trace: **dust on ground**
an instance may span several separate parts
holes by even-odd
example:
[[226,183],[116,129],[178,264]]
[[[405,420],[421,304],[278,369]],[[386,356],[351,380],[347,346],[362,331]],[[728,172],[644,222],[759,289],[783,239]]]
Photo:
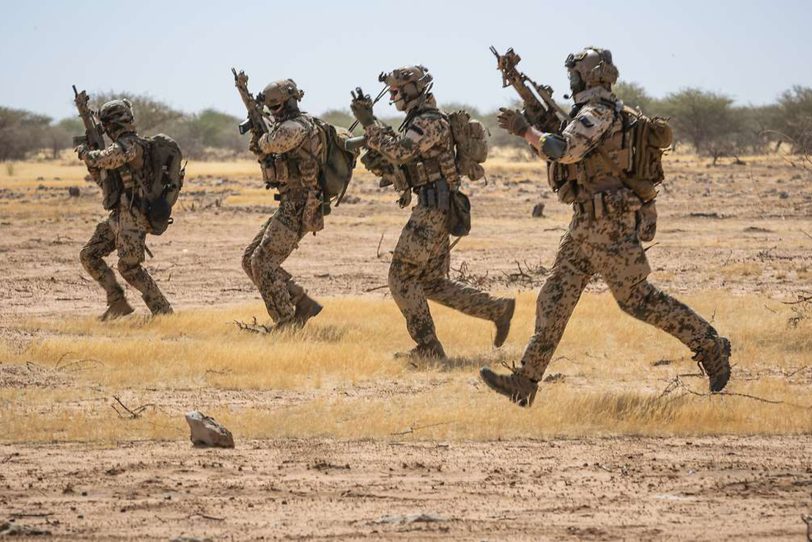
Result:
[[0,446],[0,518],[9,518],[18,530],[48,531],[54,540],[149,539],[313,539],[578,540],[632,539],[751,540],[802,540],[806,529],[798,511],[809,505],[812,485],[812,437],[619,438],[494,442],[403,442],[391,441],[281,440],[241,442],[235,450],[192,450],[189,442],[136,442],[100,449],[78,445]]

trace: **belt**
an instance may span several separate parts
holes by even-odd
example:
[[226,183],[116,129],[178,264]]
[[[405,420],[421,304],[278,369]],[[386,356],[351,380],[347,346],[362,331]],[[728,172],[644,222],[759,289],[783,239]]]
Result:
[[[587,215],[591,218],[596,220],[605,216],[619,214],[629,211],[635,210],[640,207],[639,203],[635,206],[632,202],[630,196],[631,192],[626,190],[617,190],[609,192],[601,192],[593,195],[592,198],[584,202],[575,202],[573,205],[574,210],[577,215]],[[639,198],[635,197],[633,198],[639,202]]]

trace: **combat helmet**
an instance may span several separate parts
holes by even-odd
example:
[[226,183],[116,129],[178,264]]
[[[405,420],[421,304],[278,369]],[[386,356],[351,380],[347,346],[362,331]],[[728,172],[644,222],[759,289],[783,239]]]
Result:
[[611,50],[590,46],[579,52],[568,56],[565,62],[570,74],[570,89],[575,93],[597,86],[603,86],[609,88],[617,81],[619,74],[617,67],[613,63]]
[[257,97],[258,101],[268,107],[268,108],[275,117],[279,117],[291,112],[298,111],[298,102],[304,97],[304,91],[299,90],[295,82],[291,79],[284,79],[269,83]]
[[134,131],[134,116],[131,102],[126,99],[116,99],[107,102],[102,105],[99,111],[99,118],[105,131],[114,139],[118,134],[129,131]]
[[407,111],[424,102],[426,97],[430,91],[433,78],[426,67],[421,65],[415,65],[398,68],[388,73],[384,72],[379,75],[379,81],[387,84],[390,88],[390,102],[395,104],[398,111]]

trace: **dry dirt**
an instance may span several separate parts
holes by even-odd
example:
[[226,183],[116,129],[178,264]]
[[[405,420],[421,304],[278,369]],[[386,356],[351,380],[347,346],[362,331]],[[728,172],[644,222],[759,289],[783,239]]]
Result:
[[127,443],[108,450],[76,445],[1,446],[0,511],[20,530],[49,531],[52,539],[240,539],[376,539],[563,540],[646,539],[733,540],[802,539],[806,530],[799,513],[809,504],[812,483],[810,437],[721,437],[690,439],[613,438],[599,439],[491,442],[387,442],[319,440],[244,441],[236,450],[191,450],[189,443]]
[[[800,515],[812,513],[812,435],[679,438],[634,437],[491,441],[413,441],[410,434],[381,440],[281,439],[239,441],[237,450],[194,450],[186,440],[121,442],[114,446],[76,443],[37,444],[4,440],[0,431],[0,535],[50,533],[51,539],[272,539],[276,538],[627,539],[803,539],[806,528]],[[690,156],[678,155],[668,161],[668,178],[659,198],[660,230],[649,252],[655,283],[674,293],[716,292],[720,295],[756,294],[779,302],[812,295],[812,175],[777,158],[745,158],[747,164],[712,167]],[[102,215],[97,189],[82,181],[80,168],[69,165],[42,179],[37,165],[0,181],[0,338],[9,351],[21,351],[50,332],[19,324],[32,318],[54,320],[102,312],[104,299],[78,263],[78,252]],[[213,305],[254,302],[259,298],[239,266],[242,249],[273,209],[273,201],[254,177],[193,163],[177,220],[166,235],[148,240],[155,257],[146,264],[178,311]],[[570,213],[548,194],[539,164],[492,166],[488,183],[471,186],[475,230],[454,249],[451,274],[500,292],[537,288],[543,281]],[[317,296],[384,296],[389,256],[408,212],[397,209],[392,192],[380,192],[368,175],[360,175],[351,189],[351,200],[334,210],[323,233],[305,239],[285,267]],[[6,366],[1,391],[70,388],[70,381],[53,381],[53,374]],[[270,409],[289,403],[294,394],[212,390],[232,394]],[[392,385],[384,379],[363,389],[372,396]],[[532,206],[545,202],[544,218],[530,218]],[[81,197],[68,198],[68,186],[80,186]],[[606,289],[597,279],[589,290]]]

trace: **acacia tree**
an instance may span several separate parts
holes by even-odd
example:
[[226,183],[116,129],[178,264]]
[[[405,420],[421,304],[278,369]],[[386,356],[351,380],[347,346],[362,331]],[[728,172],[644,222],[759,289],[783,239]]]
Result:
[[733,100],[728,96],[695,88],[687,88],[678,92],[670,94],[662,101],[662,111],[670,117],[677,138],[685,138],[692,144],[697,153],[712,156],[714,165],[719,157],[733,154],[738,151],[737,138],[741,128],[741,120],[732,107]]
[[809,155],[812,151],[812,88],[797,86],[784,92],[778,100],[775,125],[775,129],[793,145],[793,151],[798,154]]

